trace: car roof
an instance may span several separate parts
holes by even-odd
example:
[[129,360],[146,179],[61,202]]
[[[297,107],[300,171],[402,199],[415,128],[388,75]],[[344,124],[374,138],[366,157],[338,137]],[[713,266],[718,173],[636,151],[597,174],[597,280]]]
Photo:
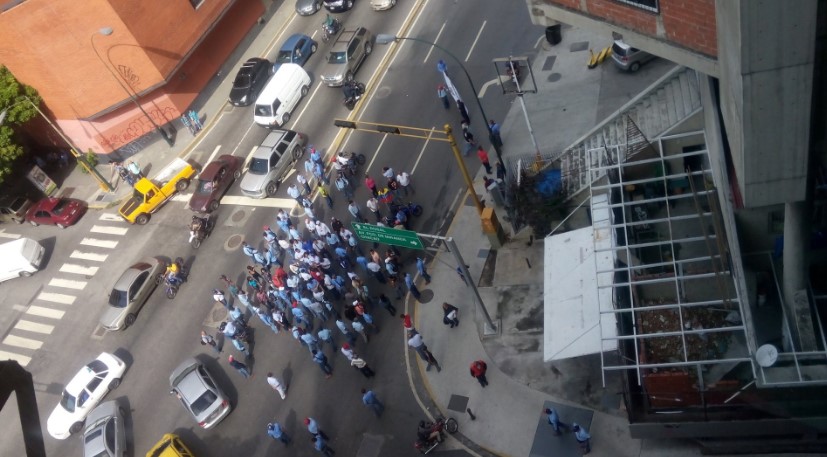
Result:
[[212,180],[220,169],[224,166],[226,162],[217,160],[212,162],[211,162],[203,169],[199,175],[199,179],[207,181]]
[[170,386],[176,387],[180,383],[181,379],[194,370],[195,370],[200,363],[196,358],[190,357],[182,362],[180,365],[173,370],[170,376]]
[[53,209],[63,199],[51,197],[47,197],[38,201],[29,211],[45,210],[49,211]]
[[113,288],[120,290],[127,290],[137,276],[144,272],[152,269],[152,265],[146,262],[138,262],[129,267],[116,282]]
[[262,62],[268,62],[266,59],[257,57],[252,57],[254,58],[250,58],[241,66],[244,67],[253,67],[258,64]]
[[309,40],[311,38],[306,35],[299,33],[292,35],[286,39],[281,48],[281,50],[292,50],[292,48],[300,39],[304,38]]
[[253,159],[270,159],[272,148],[278,145],[277,150],[284,153],[285,146],[279,145],[279,144],[287,134],[289,132],[285,130],[275,130],[268,134],[265,138],[261,145],[256,150],[253,155]]
[[623,49],[628,51],[631,47],[630,45],[621,40],[616,40],[615,39],[614,44]]

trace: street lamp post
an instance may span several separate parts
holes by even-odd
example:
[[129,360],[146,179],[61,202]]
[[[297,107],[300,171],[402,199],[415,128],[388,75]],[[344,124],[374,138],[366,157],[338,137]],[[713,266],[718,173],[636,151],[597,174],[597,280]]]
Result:
[[[102,190],[110,192],[114,191],[113,187],[107,179],[103,177],[97,169],[86,162],[79,149],[66,137],[29,97],[25,96],[23,98],[32,106],[49,125],[68,145],[71,153],[79,164],[97,181]],[[0,113],[0,125],[2,124],[7,112],[6,109]]]
[[173,139],[169,136],[168,132],[161,128],[144,109],[133,92],[129,89],[111,67],[111,61],[108,65],[101,56],[94,43],[94,37],[99,34],[107,37],[113,33],[113,29],[110,27],[102,27],[99,31],[92,34],[90,38],[91,45],[96,55],[101,62],[107,69],[112,76],[125,92],[131,100],[149,121],[171,148],[174,144]]
[[[463,71],[467,78],[476,101],[483,118],[483,123],[488,131],[489,135],[489,139],[494,148],[499,160],[502,161],[502,157],[499,145],[495,139],[495,136],[481,102],[472,79],[467,70],[459,59],[453,54],[445,48],[433,42],[418,38],[412,37],[400,37],[389,34],[376,34],[376,43],[383,44],[387,44],[401,40],[417,41],[434,47],[441,50],[455,61]],[[447,72],[447,69],[443,71]]]

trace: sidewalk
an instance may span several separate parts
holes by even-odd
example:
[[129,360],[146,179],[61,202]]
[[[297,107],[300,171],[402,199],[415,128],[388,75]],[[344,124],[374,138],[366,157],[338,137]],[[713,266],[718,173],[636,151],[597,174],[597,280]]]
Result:
[[[596,456],[700,456],[697,446],[687,441],[644,441],[631,439],[617,384],[603,388],[599,358],[581,358],[545,364],[542,359],[544,233],[531,243],[526,231],[513,235],[513,239],[494,253],[481,229],[476,207],[466,201],[459,209],[447,233],[456,242],[491,316],[500,326],[499,335],[481,337],[483,318],[473,300],[473,294],[456,274],[454,257],[442,250],[429,265],[431,285],[418,280],[423,302],[415,304],[415,324],[442,367],[442,372],[427,371],[412,350],[409,358],[418,370],[413,377],[422,379],[428,395],[442,413],[459,421],[459,441],[450,440],[447,447],[466,448],[479,455],[530,456],[581,456],[572,432],[555,437],[543,410],[554,405],[563,423],[585,425],[592,437],[592,454]],[[665,61],[631,77],[616,74],[609,61],[594,70],[587,70],[588,48],[599,49],[612,41],[572,28],[564,28],[563,42],[551,48],[546,41],[533,62],[539,93],[526,95],[527,110],[542,152],[562,150],[672,67]],[[504,156],[531,154],[533,149],[520,105],[515,102],[502,124]],[[483,389],[469,373],[469,365],[478,358],[487,361],[489,385]],[[449,302],[460,309],[460,327],[452,329],[442,323],[442,302]],[[483,169],[476,174],[475,187],[481,198],[491,201],[482,185]],[[500,208],[495,208],[507,233],[510,229]],[[465,411],[471,409],[476,421]]]

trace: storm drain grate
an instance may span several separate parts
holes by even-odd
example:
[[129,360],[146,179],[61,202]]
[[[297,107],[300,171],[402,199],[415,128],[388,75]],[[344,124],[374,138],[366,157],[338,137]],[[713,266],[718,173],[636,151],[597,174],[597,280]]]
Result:
[[457,411],[465,414],[469,398],[465,396],[458,395],[452,394],[449,403],[447,407],[450,410]]

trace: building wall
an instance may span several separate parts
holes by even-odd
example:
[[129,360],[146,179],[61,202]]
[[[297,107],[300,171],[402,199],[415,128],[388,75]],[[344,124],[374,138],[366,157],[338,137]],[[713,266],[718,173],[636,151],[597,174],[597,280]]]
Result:
[[[656,13],[614,0],[527,0],[533,23],[546,26],[561,22],[608,36],[621,35],[624,41],[633,46],[709,75],[717,75],[717,48],[715,0],[659,0],[660,10]],[[591,44],[598,49],[602,44]]]
[[809,139],[817,0],[805,0],[790,2],[779,0],[757,2],[748,0],[717,0],[719,47],[721,106],[732,157],[744,206],[757,207],[806,199]]
[[[138,2],[131,0],[85,0],[78,2],[56,2],[45,0],[28,0],[0,15],[0,60],[23,82],[36,88],[43,98],[45,107],[79,148],[100,153],[109,152],[153,131],[153,126],[127,95],[127,90],[139,96],[142,106],[156,124],[161,125],[178,118],[264,11],[261,1],[206,0],[195,10],[188,1],[160,2]],[[103,27],[111,27],[114,33],[106,37],[98,32]],[[213,52],[198,51],[206,47],[208,40]],[[32,38],[20,41],[21,36]]]

